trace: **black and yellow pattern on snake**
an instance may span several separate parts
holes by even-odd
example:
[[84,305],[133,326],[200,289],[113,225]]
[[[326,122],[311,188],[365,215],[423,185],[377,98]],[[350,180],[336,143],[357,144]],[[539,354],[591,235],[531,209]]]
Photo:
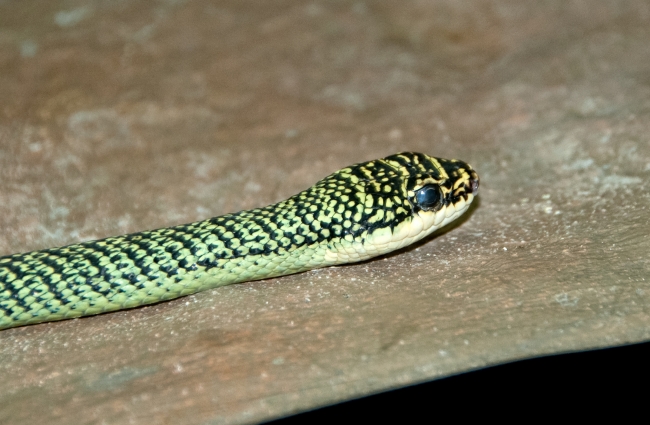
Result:
[[150,304],[229,284],[301,272],[315,268],[360,261],[398,249],[422,238],[459,217],[468,207],[477,193],[479,178],[470,166],[462,161],[434,158],[423,154],[407,152],[347,167],[323,179],[310,188],[284,201],[262,208],[225,215],[194,223],[26,253],[0,257],[0,329],[91,315]]

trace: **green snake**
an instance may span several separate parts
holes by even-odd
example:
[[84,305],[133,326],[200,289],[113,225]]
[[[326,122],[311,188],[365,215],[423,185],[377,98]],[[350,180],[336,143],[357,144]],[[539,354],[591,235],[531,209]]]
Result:
[[198,222],[31,252],[0,257],[0,329],[92,315],[135,307],[172,299],[216,287],[301,272],[317,268],[361,261],[399,249],[421,239],[457,218],[466,211],[478,192],[479,176],[466,162],[431,157],[420,153],[406,152],[347,167],[324,178],[308,189],[274,205],[225,215]]

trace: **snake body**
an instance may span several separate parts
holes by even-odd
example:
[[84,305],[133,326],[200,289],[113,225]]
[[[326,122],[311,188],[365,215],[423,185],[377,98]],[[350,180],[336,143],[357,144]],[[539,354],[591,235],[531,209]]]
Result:
[[470,166],[462,161],[434,158],[423,154],[406,152],[344,168],[323,179],[310,188],[274,205],[216,217],[204,221],[26,253],[0,257],[0,329],[91,315],[135,307],[171,299],[224,285],[296,273],[316,268],[360,261],[398,249],[422,238],[459,217],[469,206],[477,193],[479,178]]

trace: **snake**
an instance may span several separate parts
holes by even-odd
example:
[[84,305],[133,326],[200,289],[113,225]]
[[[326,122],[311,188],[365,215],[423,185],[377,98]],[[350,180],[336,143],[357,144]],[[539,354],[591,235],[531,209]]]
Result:
[[220,286],[281,276],[318,268],[362,261],[397,250],[423,238],[460,217],[478,195],[479,177],[470,165],[460,160],[449,160],[412,152],[404,152],[340,169],[309,188],[285,200],[269,206],[222,215],[202,221],[58,247],[0,257],[0,329],[88,316],[132,308],[177,298]]

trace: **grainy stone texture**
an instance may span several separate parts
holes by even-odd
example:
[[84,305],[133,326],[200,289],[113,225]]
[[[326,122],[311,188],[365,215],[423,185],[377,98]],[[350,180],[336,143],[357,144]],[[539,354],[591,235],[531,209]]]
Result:
[[345,165],[407,150],[467,160],[483,178],[479,200],[461,224],[402,252],[369,262],[223,288],[155,306],[78,320],[13,329],[0,332],[0,423],[48,424],[206,424],[255,422],[417,382],[516,359],[650,339],[650,70],[650,7],[646,1],[335,1],[329,2],[168,0],[162,1],[0,0],[0,255],[192,221],[281,200]]

